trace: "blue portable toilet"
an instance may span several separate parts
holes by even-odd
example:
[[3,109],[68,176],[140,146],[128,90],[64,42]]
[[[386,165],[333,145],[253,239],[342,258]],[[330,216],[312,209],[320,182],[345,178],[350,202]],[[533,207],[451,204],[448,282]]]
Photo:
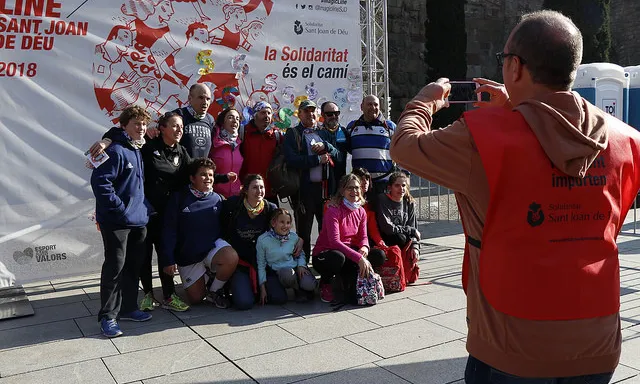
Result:
[[629,89],[629,76],[621,66],[610,63],[592,63],[588,64],[581,64],[578,69],[576,79],[572,89],[590,102],[604,111],[623,121],[627,122],[628,101]]
[[628,119],[627,123],[636,129],[640,131],[640,66],[630,66],[624,68],[629,76],[629,98]]

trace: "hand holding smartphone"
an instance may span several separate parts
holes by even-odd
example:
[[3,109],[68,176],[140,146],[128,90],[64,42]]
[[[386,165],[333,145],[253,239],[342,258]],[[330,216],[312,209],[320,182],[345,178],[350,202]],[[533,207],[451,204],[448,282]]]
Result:
[[449,104],[453,104],[476,103],[481,101],[481,97],[480,93],[476,93],[476,90],[479,86],[479,84],[473,81],[450,81],[451,89],[449,95],[447,99]]

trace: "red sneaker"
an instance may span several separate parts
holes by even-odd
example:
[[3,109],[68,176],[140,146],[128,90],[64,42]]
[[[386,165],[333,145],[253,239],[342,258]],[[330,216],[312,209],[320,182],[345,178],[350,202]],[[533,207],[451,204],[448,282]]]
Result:
[[320,293],[321,301],[328,303],[332,302],[334,300],[334,296],[332,287],[330,283],[321,283],[320,286]]

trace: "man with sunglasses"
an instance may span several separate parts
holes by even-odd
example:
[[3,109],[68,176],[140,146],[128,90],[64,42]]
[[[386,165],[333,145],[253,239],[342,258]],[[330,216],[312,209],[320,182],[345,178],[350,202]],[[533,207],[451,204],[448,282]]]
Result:
[[337,190],[337,186],[340,180],[346,173],[346,162],[347,156],[345,127],[340,124],[340,111],[338,105],[330,100],[322,104],[320,108],[323,119],[322,130],[327,131],[329,138],[329,143],[333,145],[338,151],[338,155],[334,160],[334,167],[330,167],[330,172],[333,172],[333,175],[329,177],[330,184],[328,193],[330,197],[335,194]]
[[502,52],[497,55],[505,85],[478,78],[479,92],[489,92],[490,101],[476,103],[482,108],[465,113],[463,118],[440,130],[430,130],[433,114],[448,104],[446,100],[451,88],[448,79],[441,79],[424,87],[405,108],[391,146],[392,158],[412,172],[455,191],[467,242],[463,262],[463,286],[467,295],[468,358],[465,379],[468,384],[501,383],[608,383],[618,363],[621,351],[619,262],[616,238],[640,187],[640,168],[636,162],[640,154],[640,133],[594,106],[571,90],[582,56],[582,34],[570,19],[554,11],[538,11],[524,16],[511,33]]

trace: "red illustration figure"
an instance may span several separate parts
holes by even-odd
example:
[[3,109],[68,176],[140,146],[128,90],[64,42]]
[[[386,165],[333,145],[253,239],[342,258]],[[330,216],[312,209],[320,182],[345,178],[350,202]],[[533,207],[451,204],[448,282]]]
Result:
[[134,105],[139,105],[145,108],[145,109],[153,106],[157,101],[157,99],[160,94],[160,88],[158,80],[153,77],[140,77],[134,82],[123,87],[114,89],[110,96],[114,106],[113,115],[117,115],[123,110],[129,106]]
[[205,4],[206,4],[206,0],[172,0],[176,2],[181,2],[190,3],[192,4],[196,12],[202,21],[210,20],[210,18],[204,14],[200,3]]
[[262,30],[263,24],[260,20],[253,20],[246,27],[241,30],[242,34],[245,37],[241,47],[247,51],[251,49],[253,42],[257,41],[262,34]]
[[245,40],[245,36],[242,32],[241,27],[246,23],[247,19],[245,11],[242,6],[235,4],[227,4],[222,8],[226,21],[226,22],[215,28],[210,31],[210,35],[211,43],[225,46],[235,50],[237,50]]
[[[173,5],[171,0],[130,0],[121,7],[122,13],[136,18],[130,24],[136,32],[136,49],[143,54],[150,54],[152,58],[147,58],[147,62],[155,67],[157,77],[171,82],[182,88],[188,83],[189,77],[179,72],[175,67],[175,54],[182,48],[171,35],[168,23],[174,13]],[[144,73],[149,71],[142,68],[149,66],[143,65],[140,70]]]
[[96,45],[94,54],[93,67],[94,90],[100,108],[109,112],[113,111],[114,107],[111,97],[114,87],[119,83],[132,83],[137,75],[123,59],[133,44],[133,32],[126,26],[116,26],[113,27],[104,43]]

